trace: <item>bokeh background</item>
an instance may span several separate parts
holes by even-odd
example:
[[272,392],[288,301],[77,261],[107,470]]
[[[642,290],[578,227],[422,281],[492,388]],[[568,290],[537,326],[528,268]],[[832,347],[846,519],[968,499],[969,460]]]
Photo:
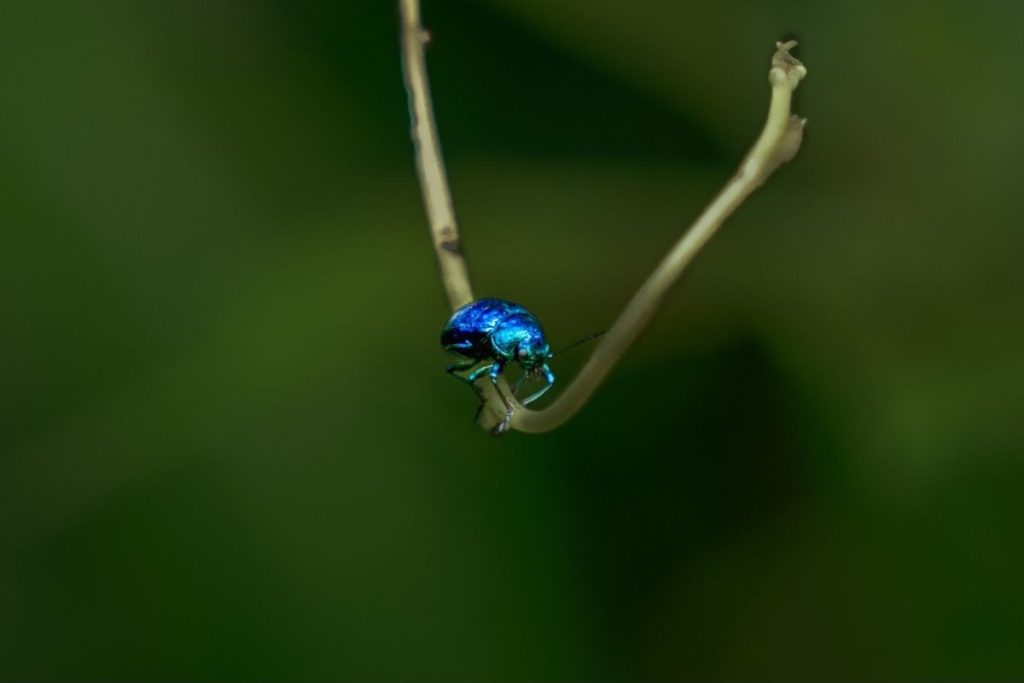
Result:
[[[1009,680],[1024,677],[1024,357],[1022,196],[1024,5],[996,0],[869,0],[683,3],[672,0],[427,0],[435,103],[476,290],[526,303],[543,321],[555,347],[608,325],[646,274],[734,168],[762,125],[773,41],[796,36],[809,71],[796,106],[810,121],[804,150],[744,206],[682,281],[650,329],[578,418],[552,434],[491,437],[475,427],[473,392],[446,376],[437,333],[447,317],[413,171],[393,4],[383,0],[162,1],[6,2],[0,16],[0,678],[24,680],[827,680]],[[556,360],[564,383],[587,357],[584,347]]]

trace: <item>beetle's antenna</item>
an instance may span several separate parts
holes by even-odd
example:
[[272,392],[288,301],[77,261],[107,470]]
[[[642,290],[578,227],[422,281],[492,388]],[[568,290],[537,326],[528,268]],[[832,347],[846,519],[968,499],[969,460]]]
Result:
[[600,331],[586,336],[550,354],[554,356],[576,347],[586,342],[602,336],[607,331]]

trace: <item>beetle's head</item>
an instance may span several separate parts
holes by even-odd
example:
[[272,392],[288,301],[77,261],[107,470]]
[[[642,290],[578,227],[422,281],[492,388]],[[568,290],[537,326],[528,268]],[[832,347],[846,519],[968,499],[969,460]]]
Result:
[[550,347],[542,337],[531,337],[520,342],[517,348],[516,355],[516,359],[526,371],[531,371],[544,365],[551,356]]

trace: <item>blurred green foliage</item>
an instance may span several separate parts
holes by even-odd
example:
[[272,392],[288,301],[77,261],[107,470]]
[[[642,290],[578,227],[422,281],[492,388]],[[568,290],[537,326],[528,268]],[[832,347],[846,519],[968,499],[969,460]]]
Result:
[[[730,172],[763,123],[772,42],[795,34],[809,71],[796,110],[810,119],[804,150],[744,207],[696,264],[645,336],[581,415],[552,435],[491,438],[473,426],[474,396],[444,374],[437,336],[446,316],[414,175],[398,61],[395,10],[390,1],[7,2],[0,20],[0,667],[13,680],[630,680],[1015,679],[1024,675],[1024,425],[1024,337],[1020,171],[1024,5],[991,0],[679,3],[669,0],[427,0],[423,11],[434,38],[429,55],[441,132],[478,293],[520,300],[540,316],[556,346],[607,326],[649,269]],[[586,357],[580,349],[554,367],[564,382]]]

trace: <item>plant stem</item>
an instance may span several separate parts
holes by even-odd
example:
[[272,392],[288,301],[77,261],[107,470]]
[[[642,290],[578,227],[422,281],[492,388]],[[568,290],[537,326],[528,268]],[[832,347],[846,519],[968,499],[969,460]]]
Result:
[[411,121],[411,135],[415,148],[416,163],[426,211],[444,288],[452,311],[474,300],[467,265],[463,254],[436,126],[425,62],[424,48],[429,41],[429,34],[421,25],[419,0],[400,0],[403,75],[408,96]]
[[806,73],[806,68],[788,53],[797,43],[778,43],[769,77],[772,89],[768,118],[761,134],[736,173],[674,246],[641,287],[603,338],[576,377],[551,405],[539,411],[520,409],[513,414],[510,427],[525,432],[545,432],[563,424],[581,408],[648,324],[668,291],[693,259],[726,220],[756,188],[762,185],[776,168],[793,157],[798,150],[805,121],[790,114],[792,92]]
[[[483,403],[477,417],[478,424],[498,435],[510,427],[525,432],[544,432],[556,428],[573,416],[585,403],[649,323],[666,293],[709,239],[746,198],[768,178],[776,168],[793,157],[799,149],[805,120],[790,115],[792,94],[807,71],[789,52],[797,42],[777,43],[768,78],[773,90],[765,127],[738,170],[647,279],[599,343],[579,374],[550,406],[541,410],[525,409],[510,392],[503,378],[499,382],[500,397],[489,380],[479,380],[475,386]],[[419,0],[401,0],[403,64],[410,107],[418,173],[443,284],[453,311],[474,299],[460,243],[431,104],[424,54],[427,35],[420,22]]]

